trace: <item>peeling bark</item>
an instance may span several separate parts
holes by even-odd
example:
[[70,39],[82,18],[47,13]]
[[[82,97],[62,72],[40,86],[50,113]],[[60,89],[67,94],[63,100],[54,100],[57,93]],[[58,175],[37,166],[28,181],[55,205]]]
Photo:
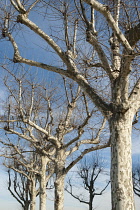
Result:
[[31,182],[31,197],[30,210],[35,210],[36,208],[36,189],[35,182],[35,178],[33,178]]
[[125,113],[126,114],[118,113],[114,114],[110,121],[111,139],[111,180],[112,202],[112,210],[123,210],[128,209],[135,210],[133,193],[132,180],[132,166],[131,145],[131,132],[133,115],[130,110]]
[[[98,40],[97,33],[93,30],[95,22],[93,12],[92,15],[92,28],[88,27],[91,25],[87,18],[83,7],[83,15],[85,24],[86,36],[87,40],[94,48],[101,63],[100,67],[102,67],[106,72],[111,83],[112,96],[109,104],[100,96],[94,87],[89,84],[85,76],[78,71],[78,65],[73,58],[70,50],[64,52],[55,41],[38,26],[28,19],[28,13],[22,4],[17,1],[11,0],[11,2],[19,14],[16,21],[25,25],[46,41],[53,49],[61,59],[65,65],[66,69],[59,68],[42,63],[31,60],[21,57],[18,47],[13,37],[8,31],[8,27],[6,23],[3,33],[3,37],[8,37],[14,48],[14,62],[24,63],[31,66],[35,66],[64,75],[74,80],[90,98],[92,101],[109,121],[111,136],[111,156],[112,160],[111,167],[112,206],[112,210],[124,210],[128,209],[135,210],[134,204],[132,182],[131,142],[131,131],[133,118],[136,112],[140,107],[140,80],[137,81],[130,95],[128,90],[129,86],[129,75],[131,71],[131,64],[136,55],[134,50],[135,44],[140,40],[140,23],[127,31],[125,36],[119,27],[119,18],[120,0],[116,0],[116,11],[113,18],[108,6],[102,4],[95,0],[82,0],[86,3],[90,5],[92,10],[94,9],[102,14],[105,18],[113,33],[111,37],[110,50],[112,58],[112,63],[108,58],[104,49]],[[63,210],[63,199],[64,194],[63,190],[65,173],[64,175],[64,160],[59,153],[56,159],[56,166],[55,170],[56,175],[55,188],[55,210]],[[41,192],[40,196],[41,200],[40,210],[44,210],[45,206],[46,192],[42,190],[45,189],[45,164],[43,164],[40,184],[41,188]],[[17,135],[31,142],[36,140],[8,128],[7,131]],[[86,153],[86,149],[82,154],[69,165],[68,170]],[[103,145],[99,145],[93,148],[91,146],[91,151],[109,146],[110,142]],[[41,129],[29,121],[28,124],[45,134],[45,130]],[[69,45],[68,40],[69,37],[68,32],[68,23],[66,23],[66,41],[67,46]],[[71,153],[79,149],[79,145],[77,145],[67,152]],[[56,142],[60,140],[60,136],[58,136],[59,140],[53,138],[53,142],[58,146]],[[122,50],[120,53],[120,44],[122,44]],[[70,142],[76,142],[77,138],[76,138]],[[42,163],[44,163],[45,159],[42,159]]]
[[98,11],[103,14],[106,19],[108,23],[111,27],[122,44],[123,44],[127,51],[131,53],[132,51],[132,49],[128,41],[125,37],[124,35],[119,28],[116,23],[110,12],[108,7],[107,6],[102,4],[95,0],[84,0],[85,2]]
[[47,159],[46,157],[42,155],[41,158],[41,165],[40,180],[40,203],[39,210],[46,210],[46,195],[47,197],[46,192],[46,167]]
[[55,171],[56,177],[54,185],[55,185],[55,196],[54,209],[57,210],[63,210],[64,208],[64,188],[65,172],[65,151],[64,149],[62,150],[57,152],[56,157],[56,161],[57,159],[55,166]]
[[61,174],[63,173],[61,172],[56,175],[55,186],[55,196],[54,209],[57,210],[63,210],[64,208],[64,185],[65,175]]

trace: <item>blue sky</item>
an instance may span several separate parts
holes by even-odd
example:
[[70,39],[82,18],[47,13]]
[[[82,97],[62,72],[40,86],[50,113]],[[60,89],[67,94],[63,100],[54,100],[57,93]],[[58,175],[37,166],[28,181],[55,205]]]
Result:
[[[7,189],[7,174],[5,169],[3,168],[5,167],[1,167],[0,174],[0,210],[19,210],[21,209],[20,206],[10,194],[8,190]],[[109,186],[102,196],[97,196],[94,201],[94,205],[95,209],[102,210],[111,210],[111,203],[110,188]],[[88,206],[84,204],[82,204],[78,201],[73,198],[69,194],[65,192],[65,199],[64,206],[64,210],[88,210]],[[54,210],[53,205],[54,196],[53,191],[49,191],[48,194],[47,205],[47,209],[52,210]],[[139,199],[136,195],[135,198],[136,210],[139,210],[140,202],[140,197]],[[105,151],[104,149],[102,156],[104,155],[104,157],[108,156],[108,151]],[[85,191],[83,191],[81,188],[81,192],[84,192],[88,195],[89,194]],[[78,188],[74,189],[74,192],[77,193],[77,189]],[[38,206],[37,206],[36,210],[40,209],[38,207]],[[104,177],[102,177],[103,179],[104,181]]]
[[[34,32],[30,32],[25,26],[24,32],[25,30],[25,33],[20,33],[17,42],[20,43],[20,49],[22,49],[22,54],[24,57],[43,62],[55,65],[55,66],[59,63],[58,58],[54,53],[48,52],[51,50],[50,49],[46,43],[40,38],[39,37],[34,35]],[[20,207],[17,203],[12,197],[6,188],[7,188],[7,175],[3,168],[1,166],[0,175],[0,210],[16,210],[20,209]],[[97,198],[95,202],[95,206],[99,210],[107,210],[111,209],[110,200],[110,191],[111,190],[107,189],[103,196],[99,196],[99,198]],[[88,206],[81,204],[66,193],[65,196],[65,210],[86,210]],[[4,60],[4,56],[8,56],[11,60],[13,57],[13,50],[11,45],[10,42],[5,41],[3,40],[0,44],[0,64],[5,62]],[[57,78],[58,75],[54,73],[49,72],[45,70],[42,70],[38,68],[33,67],[29,69],[32,75],[35,71],[37,76],[41,82],[42,78],[46,78],[47,83],[48,82],[53,78]],[[139,136],[137,132],[133,136],[132,147],[134,162],[137,161],[138,158],[140,154],[140,134]],[[4,86],[0,82],[0,98],[5,98],[5,94],[6,95]],[[48,200],[47,204],[49,209],[53,210],[53,201]],[[136,197],[136,210],[139,210],[140,202],[140,198]],[[104,151],[105,157],[109,162],[109,157],[110,155],[108,149]],[[35,18],[34,13],[31,17],[31,18],[40,24],[42,20]],[[1,69],[0,80],[1,82],[4,76],[4,73],[2,69]],[[44,29],[49,29],[49,27],[42,25],[43,30]],[[49,199],[53,199],[53,192],[51,197],[49,195]],[[58,22],[54,22],[53,25],[58,25]],[[25,40],[28,36],[28,43]],[[15,67],[12,63],[11,68]],[[39,46],[43,46],[43,49]],[[1,102],[0,100],[0,105],[2,105]],[[21,40],[22,38],[22,43],[20,42]],[[1,113],[1,108],[0,111]]]

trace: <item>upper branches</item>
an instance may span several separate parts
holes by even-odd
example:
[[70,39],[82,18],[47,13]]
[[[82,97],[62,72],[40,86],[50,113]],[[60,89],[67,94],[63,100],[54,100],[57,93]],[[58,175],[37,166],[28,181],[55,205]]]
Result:
[[36,4],[40,2],[40,0],[37,0],[32,3],[28,8],[29,9],[25,9],[25,8],[21,2],[20,0],[10,0],[11,2],[11,3],[18,12],[22,14],[27,14],[31,11],[33,7],[35,7]]
[[86,30],[86,41],[88,41],[94,48],[98,54],[99,58],[101,62],[101,65],[99,66],[95,64],[95,66],[100,67],[101,67],[105,70],[109,77],[110,78],[112,79],[113,78],[112,69],[107,59],[107,56],[105,54],[104,50],[103,50],[101,45],[98,40],[98,36],[97,38],[98,33],[95,28],[96,23],[95,20],[94,8],[92,6],[91,9],[91,16],[89,20],[88,19],[87,14],[86,16],[86,11],[83,4],[81,0],[80,0],[80,4],[82,16],[82,20],[83,19],[87,29]]
[[[86,61],[88,68],[101,69],[105,71],[112,82],[119,75],[124,78],[129,74],[132,60],[134,59],[135,55],[130,55],[133,47],[139,39],[138,33],[139,31],[139,25],[130,30],[125,37],[119,28],[118,23],[119,17],[120,1],[118,0],[115,5],[116,5],[116,9],[114,13],[114,19],[112,16],[107,7],[103,5],[96,1],[84,1],[91,5],[90,18],[87,14],[83,3],[80,0],[80,12],[81,16],[85,23],[86,27],[86,38],[89,43],[93,46],[98,56],[100,63],[96,62],[91,65]],[[56,67],[54,66],[24,58],[20,54],[20,52],[17,44],[11,33],[9,33],[7,23],[8,19],[6,15],[5,22],[5,28],[7,27],[4,33],[4,36],[8,37],[12,44],[14,49],[14,62],[24,63],[28,65],[33,66],[39,67],[47,70],[55,72],[70,78],[77,82],[78,84],[91,99],[95,105],[96,105],[106,118],[110,117],[113,111],[111,107],[96,90],[92,85],[90,85],[85,75],[82,74],[81,67],[79,64],[78,56],[77,49],[77,35],[79,32],[77,31],[78,27],[79,20],[74,16],[73,25],[74,31],[71,36],[70,32],[69,11],[69,5],[62,1],[62,9],[59,10],[63,16],[64,32],[64,41],[66,45],[66,52],[58,45],[56,41],[55,41],[37,25],[28,18],[28,15],[31,9],[34,5],[27,9],[22,5],[20,1],[11,1],[16,10],[20,13],[17,18],[17,22],[25,25],[36,33],[40,37],[42,38],[48,43],[61,59],[64,64],[65,68]],[[114,31],[115,31],[115,36],[112,35],[113,40],[113,44],[111,44],[111,51],[114,61],[113,59],[112,65],[106,54],[106,51],[101,44],[98,39],[98,34],[96,30],[95,10],[99,11],[104,15]],[[120,55],[119,52],[120,48],[118,39],[125,45],[125,55]],[[122,83],[122,79],[120,79],[120,93],[127,89],[122,86],[128,87],[128,84]],[[133,43],[129,43],[130,37],[132,34],[134,38]],[[115,45],[115,49],[112,49],[114,43]],[[39,2],[36,0],[35,4]],[[73,39],[70,38],[73,37]]]
[[116,23],[116,22],[109,11],[108,7],[102,4],[97,1],[89,0],[84,0],[86,3],[90,5],[95,9],[103,14],[107,20],[108,23],[112,28],[118,38],[124,46],[128,52],[129,53],[131,54],[132,52],[133,51],[131,46],[128,41],[125,37],[124,35],[119,28]]
[[[17,45],[14,39],[10,33],[8,32],[7,31],[6,35],[10,40],[13,46],[14,50],[14,62],[18,62],[27,64],[33,66],[39,67],[45,69],[61,74],[73,79],[75,81],[80,85],[98,107],[100,107],[101,111],[103,112],[106,117],[108,117],[110,110],[111,112],[111,107],[105,102],[102,99],[96,92],[88,83],[86,79],[79,73],[75,65],[71,64],[71,62],[66,62],[67,66],[68,66],[68,70],[67,71],[63,69],[45,64],[44,63],[40,63],[32,60],[26,59],[21,56]],[[64,57],[65,59],[65,54]]]
[[133,89],[130,94],[129,98],[130,106],[132,106],[133,110],[135,110],[136,113],[140,107],[140,77],[137,82],[133,88]]
[[[13,134],[13,135],[18,136],[21,140],[25,140],[31,144],[36,150],[38,154],[42,154],[46,156],[53,162],[55,162],[55,154],[59,151],[65,152],[65,156],[66,158],[73,153],[82,148],[82,145],[91,144],[91,145],[96,144],[96,145],[102,143],[100,136],[105,127],[105,118],[100,124],[100,128],[93,134],[92,128],[88,127],[91,120],[93,120],[96,110],[92,110],[88,104],[88,100],[84,93],[82,93],[79,87],[63,78],[64,84],[64,92],[58,98],[56,89],[54,88],[50,90],[39,84],[32,84],[30,81],[26,80],[21,76],[22,80],[11,73],[12,78],[16,81],[11,86],[9,80],[5,80],[5,84],[9,91],[10,97],[10,101],[8,100],[5,109],[5,115],[1,117],[0,121],[1,125],[9,137]],[[110,145],[103,142],[103,144],[98,147],[93,147],[88,150],[82,153],[84,155],[89,152],[97,149],[109,146]],[[4,143],[7,141],[0,141],[5,145],[12,146],[12,139],[8,138],[11,143]],[[86,132],[88,137],[83,136],[84,132]],[[18,148],[15,148],[17,154],[18,152]],[[57,105],[57,109],[53,108]],[[63,109],[61,108],[63,103]],[[80,159],[77,159],[76,163]]]
[[[67,51],[65,52],[59,47],[57,43],[38,26],[28,18],[28,13],[24,6],[21,6],[21,2],[19,1],[12,1],[13,4],[17,11],[20,13],[17,18],[17,22],[19,22],[25,25],[32,30],[47,42],[54,50],[59,56],[66,66],[67,70],[61,68],[31,60],[24,58],[20,55],[20,52],[17,44],[11,33],[8,32],[8,27],[5,33],[5,36],[8,37],[12,44],[14,49],[14,57],[13,61],[15,62],[24,63],[31,66],[35,66],[64,75],[72,79],[77,82],[92,99],[94,103],[98,106],[102,113],[108,118],[108,114],[111,110],[110,106],[98,95],[95,89],[90,86],[85,78],[79,71],[77,67],[77,63],[75,60],[75,56],[77,53],[76,49],[77,31],[78,23],[78,19],[75,19],[74,23],[74,27],[73,40],[71,44],[69,37],[68,18],[68,13],[66,5],[65,7],[64,14],[65,36],[65,40],[67,47]],[[106,58],[105,54],[100,46],[96,40],[94,47],[95,47],[99,54],[99,56],[102,61],[103,65],[100,65],[110,74],[111,70]],[[91,18],[93,23],[94,21],[94,11],[92,11],[92,12]],[[92,27],[94,25],[92,22]],[[71,45],[72,43],[72,48],[71,49]]]

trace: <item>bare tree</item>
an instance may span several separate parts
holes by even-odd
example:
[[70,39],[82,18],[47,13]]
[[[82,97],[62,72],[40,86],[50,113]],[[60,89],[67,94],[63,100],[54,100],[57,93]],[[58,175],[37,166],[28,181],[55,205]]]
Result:
[[[82,182],[82,186],[84,189],[80,195],[77,195],[77,194],[73,192],[73,188],[75,185],[70,178],[69,180],[68,178],[68,184],[65,189],[69,194],[70,194],[76,199],[82,203],[84,203],[88,205],[89,206],[89,210],[93,210],[93,202],[94,198],[98,195],[102,195],[108,186],[110,182],[111,181],[108,181],[100,191],[99,182],[102,183],[99,181],[98,181],[104,174],[104,167],[103,162],[100,157],[96,154],[97,155],[96,157],[94,156],[85,157],[78,165],[77,169],[78,179],[80,178]],[[85,195],[85,189],[89,194],[88,200],[84,195]],[[77,186],[76,184],[76,188],[81,186]]]
[[[16,192],[17,196],[12,192],[11,188],[11,184],[10,175],[9,176],[9,186],[8,188],[11,193],[17,200],[25,209],[29,207],[30,204],[30,210],[35,210],[36,208],[36,198],[39,194],[39,209],[43,209],[42,205],[43,206],[46,205],[46,191],[49,180],[54,171],[51,164],[49,164],[47,157],[46,157],[41,153],[39,153],[28,147],[28,151],[27,149],[20,149],[20,145],[16,143],[15,144],[11,143],[10,144],[3,141],[0,141],[4,146],[2,147],[3,153],[2,151],[0,156],[1,156],[5,158],[3,165],[9,169],[10,170],[11,169],[15,172],[14,187],[14,191]],[[20,176],[21,185],[19,185],[19,183],[17,179],[17,173],[19,178]],[[20,192],[17,191],[18,188]],[[22,193],[21,191],[22,188]]]
[[[8,170],[8,178],[9,176],[8,185],[8,189],[11,194],[21,205],[24,210],[28,210],[31,203],[36,202],[33,199],[33,194],[32,190],[33,186],[33,181],[36,182],[36,180],[29,180],[26,176],[22,174],[17,172],[15,170],[13,174],[9,168]],[[33,208],[31,207],[29,208],[33,210]],[[38,191],[36,194],[37,197],[38,193]],[[34,206],[35,208],[35,205]]]
[[[138,111],[140,106],[140,89],[139,68],[138,63],[140,31],[139,17],[137,1],[133,0],[125,1],[116,0],[116,1],[105,0],[101,2],[94,0],[65,1],[41,1],[37,0],[30,3],[19,0],[11,0],[4,11],[4,15],[1,21],[3,37],[8,39],[11,43],[14,50],[13,63],[22,63],[58,73],[62,75],[70,78],[78,84],[93,102],[101,113],[108,121],[110,131],[111,153],[111,175],[112,209],[135,209],[134,205],[132,177],[131,142],[131,134],[133,119]],[[57,57],[60,62],[54,66],[48,59],[44,59],[44,62],[38,62],[38,59],[35,60],[24,58],[22,54],[23,50],[20,46],[21,40],[16,38],[14,33],[25,28],[18,28],[19,25],[25,26],[45,41],[41,45],[44,49],[44,43],[52,48],[52,53],[56,53]],[[43,18],[38,21],[38,12],[34,11],[35,6],[39,9],[35,10],[44,12]],[[9,14],[7,10],[12,6],[14,12]],[[36,20],[32,21],[31,14],[36,15]],[[58,21],[55,28],[53,20]],[[56,31],[58,25],[63,27]],[[25,40],[30,40],[28,35]],[[51,26],[49,29],[49,23]]]
[[[48,181],[51,175],[52,170],[49,170],[49,172],[47,172],[47,167],[45,173],[41,167],[45,168],[43,164],[42,163],[42,156],[40,155],[31,148],[24,141],[24,148],[20,138],[18,138],[18,142],[17,144],[16,137],[15,135],[14,140],[12,139],[7,138],[7,141],[1,140],[0,139],[0,143],[4,146],[1,147],[1,152],[0,156],[4,157],[5,159],[3,163],[4,166],[8,168],[8,170],[12,170],[15,172],[14,183],[14,190],[16,194],[16,196],[13,192],[11,188],[11,178],[9,173],[9,186],[8,188],[11,193],[16,199],[25,209],[29,207],[30,204],[30,210],[35,210],[36,206],[36,196],[39,195],[40,199],[40,210],[42,204],[46,198],[46,196],[44,197],[44,191],[46,195],[46,186],[45,186],[42,191],[41,187],[42,179],[44,180],[44,175],[46,175],[45,179],[46,177],[45,183],[47,184]],[[40,187],[36,188],[37,184],[37,181],[40,185]],[[19,181],[18,177],[20,177],[20,181],[21,185],[19,185]],[[44,173],[42,176],[43,171]]]
[[[104,118],[98,119],[95,124],[98,123],[93,132],[93,127],[94,117],[99,114],[95,109],[91,109],[87,98],[80,90],[80,88],[64,78],[62,80],[64,88],[61,94],[58,87],[54,86],[50,89],[40,84],[35,84],[24,78],[24,74],[20,74],[17,78],[13,73],[9,72],[12,78],[11,83],[9,78],[5,78],[5,85],[9,91],[9,94],[5,108],[5,115],[1,116],[0,122],[8,137],[4,142],[4,139],[0,141],[4,146],[10,146],[15,155],[11,155],[11,150],[7,151],[3,150],[2,156],[6,158],[15,158],[18,163],[22,165],[26,165],[29,171],[39,175],[40,179],[40,193],[41,197],[40,202],[40,209],[42,210],[46,209],[46,184],[53,173],[55,173],[55,209],[63,209],[64,191],[64,179],[69,170],[86,154],[92,151],[108,147],[108,142],[105,138],[101,141],[99,141],[100,136],[105,127],[106,120]],[[36,153],[39,159],[38,163],[27,158],[26,160],[24,155],[26,151]],[[29,151],[27,146],[25,150],[19,149],[19,144],[22,144],[22,142],[27,141],[30,147]],[[19,141],[17,142],[12,140],[12,136],[18,136]],[[22,157],[23,161],[17,157],[18,154]],[[69,156],[73,156],[72,161],[71,162]],[[33,163],[36,167],[33,171]],[[92,128],[90,125],[92,122]]]

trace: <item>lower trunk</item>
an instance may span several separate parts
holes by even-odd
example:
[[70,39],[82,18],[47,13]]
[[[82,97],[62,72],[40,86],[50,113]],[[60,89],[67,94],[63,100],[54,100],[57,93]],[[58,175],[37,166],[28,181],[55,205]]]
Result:
[[114,117],[113,116],[110,122],[111,138],[111,183],[112,205],[112,210],[129,210],[127,209],[133,210],[135,209],[134,202],[133,194],[132,175],[132,166],[131,145],[131,138],[132,120],[132,116],[130,112],[128,110],[128,112],[124,114],[120,113],[116,113]]
[[46,210],[46,158],[47,157],[43,156],[41,158],[41,165],[40,180],[40,203],[39,210]]
[[54,202],[55,208],[53,209],[58,210],[63,210],[64,208],[64,181],[65,177],[63,174],[60,178],[59,176],[55,182],[55,204]]
[[35,210],[36,208],[36,188],[35,181],[36,181],[34,176],[31,182],[31,197],[30,210]]
[[29,210],[29,204],[28,200],[25,204],[24,209],[25,210]]
[[89,210],[93,210],[93,200],[94,196],[92,191],[93,190],[89,191],[90,195],[89,202]]
[[57,163],[59,164],[57,165],[55,171],[56,169],[56,179],[54,184],[55,186],[55,196],[54,209],[57,210],[63,210],[64,208],[64,184],[65,176],[63,172],[64,172],[64,169],[63,160],[61,165],[61,162]]

